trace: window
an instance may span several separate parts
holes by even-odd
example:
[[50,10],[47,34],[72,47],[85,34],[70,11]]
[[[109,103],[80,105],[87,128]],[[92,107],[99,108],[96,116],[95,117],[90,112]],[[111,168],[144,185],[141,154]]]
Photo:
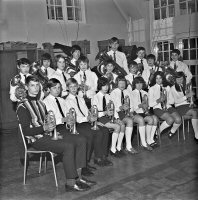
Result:
[[162,42],[157,42],[157,45],[159,49],[158,54],[158,60],[161,61],[170,61],[170,54],[171,52],[174,48],[174,44],[172,42],[166,41],[160,41]]
[[46,0],[47,9],[48,19],[51,20],[59,20],[76,21],[80,22],[84,21],[84,0]]
[[186,60],[198,60],[198,37],[196,38],[192,38],[184,39],[182,40],[183,44],[183,59]]
[[179,0],[180,14],[183,15],[193,13],[198,11],[198,0]]
[[154,18],[155,20],[164,19],[170,17],[174,17],[175,15],[175,9],[174,0],[154,0]]

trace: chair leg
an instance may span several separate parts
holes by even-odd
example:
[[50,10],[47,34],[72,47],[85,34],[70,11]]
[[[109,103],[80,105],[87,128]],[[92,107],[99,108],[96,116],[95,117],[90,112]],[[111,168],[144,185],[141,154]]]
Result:
[[45,162],[44,160],[45,164],[44,171],[46,174],[47,164],[47,154],[45,152]]
[[51,156],[52,163],[53,167],[54,175],[56,187],[58,187],[58,185],[56,173],[55,165],[54,161],[54,157],[53,153],[50,152]]
[[188,120],[188,137],[190,134],[190,120]]
[[25,152],[24,166],[24,177],[23,184],[25,185],[26,184],[26,180],[27,168],[27,152]]
[[41,173],[42,163],[42,152],[40,155],[40,159],[39,170],[39,175]]
[[185,123],[184,118],[182,118],[183,130],[183,138],[185,142]]
[[161,140],[160,127],[160,123],[158,123],[157,132],[157,134],[160,147],[161,145]]
[[177,131],[178,139],[178,143],[180,140],[180,132],[178,127]]

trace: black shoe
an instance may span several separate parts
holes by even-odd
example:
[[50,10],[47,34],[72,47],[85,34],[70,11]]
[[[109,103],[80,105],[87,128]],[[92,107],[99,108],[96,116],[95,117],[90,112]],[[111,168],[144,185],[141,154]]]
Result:
[[84,185],[76,183],[76,184],[72,186],[65,184],[65,188],[66,192],[75,192],[76,191],[81,192],[86,191],[90,189],[90,186],[87,185],[86,188]]
[[150,144],[150,147],[155,148],[159,146],[157,142],[154,142]]
[[170,132],[168,134],[168,138],[170,139],[177,134]]
[[114,154],[110,149],[110,155],[117,158],[123,157],[116,151]]
[[104,160],[103,158],[104,165],[107,166],[113,166],[113,163],[109,160],[106,158]]
[[98,184],[94,181],[93,181],[86,179],[84,177],[80,179],[77,181],[79,184],[84,184],[90,186],[92,186]]
[[82,168],[82,172],[81,172],[83,176],[93,176],[94,174],[90,169],[86,168]]
[[194,137],[194,141],[195,141],[197,145],[198,143],[198,139]]
[[104,167],[105,165],[104,161],[101,159],[94,159],[94,164],[95,164],[101,167]]
[[152,151],[154,149],[150,146],[148,145],[146,146],[142,146],[143,149],[148,151]]
[[122,150],[118,151],[117,149],[117,153],[121,156],[120,157],[126,156],[125,152]]
[[98,169],[97,168],[88,164],[87,163],[87,168],[94,171]]

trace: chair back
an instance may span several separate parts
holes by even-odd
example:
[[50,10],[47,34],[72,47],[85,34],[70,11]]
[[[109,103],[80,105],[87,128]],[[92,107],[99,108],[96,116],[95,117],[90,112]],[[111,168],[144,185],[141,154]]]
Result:
[[19,129],[23,142],[25,150],[26,152],[27,150],[27,146],[24,134],[23,133],[21,124],[19,122]]

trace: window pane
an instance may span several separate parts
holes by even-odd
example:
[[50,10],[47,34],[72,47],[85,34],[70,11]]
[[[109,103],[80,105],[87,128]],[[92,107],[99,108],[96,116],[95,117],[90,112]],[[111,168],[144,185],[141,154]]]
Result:
[[195,38],[191,38],[190,41],[190,48],[196,48],[196,45]]
[[187,0],[179,0],[179,2],[183,2]]
[[175,9],[174,5],[170,6],[169,7],[169,17],[174,17],[175,15]]
[[183,50],[183,59],[185,60],[189,60],[188,54],[188,50]]
[[195,65],[191,65],[190,68],[190,72],[191,70],[192,75],[195,75]]
[[69,7],[68,6],[67,11],[68,20],[74,20],[74,17],[73,8]]
[[161,61],[163,60],[163,57],[161,52],[159,53],[158,54],[158,60]]
[[74,0],[74,4],[77,8],[78,6],[79,8],[80,4],[79,0]]
[[182,15],[187,14],[186,2],[182,3],[180,3],[180,14]]
[[174,48],[174,44],[172,43],[170,43],[170,50],[173,50]]
[[174,0],[168,0],[168,3],[169,5],[174,4]]
[[61,20],[63,19],[62,7],[56,7],[56,19]]
[[155,20],[159,20],[160,18],[160,9],[154,9],[154,12]]
[[195,60],[196,60],[196,50],[190,50],[190,59]]
[[198,37],[197,39],[197,49],[198,47]]
[[169,52],[164,52],[164,61],[169,61]]
[[55,0],[55,4],[58,5],[62,5],[62,1],[60,0]]
[[162,42],[158,42],[160,43],[157,43],[159,50],[160,51],[162,51]]
[[50,6],[48,10],[49,15],[49,19],[55,19],[54,7]]
[[166,7],[162,7],[164,8],[161,8],[161,19],[165,19],[166,17]]
[[195,0],[192,0],[188,2],[188,13],[192,13],[195,12]]
[[53,5],[54,5],[54,0],[50,0],[50,4]]
[[164,42],[164,51],[168,51],[169,50],[168,46],[168,42]]
[[72,6],[72,0],[67,0],[66,2],[67,6]]
[[168,5],[167,4],[167,0],[161,0],[161,7],[164,6]]
[[184,49],[188,49],[188,39],[183,39]]
[[154,0],[154,8],[158,8],[159,6],[159,0]]

